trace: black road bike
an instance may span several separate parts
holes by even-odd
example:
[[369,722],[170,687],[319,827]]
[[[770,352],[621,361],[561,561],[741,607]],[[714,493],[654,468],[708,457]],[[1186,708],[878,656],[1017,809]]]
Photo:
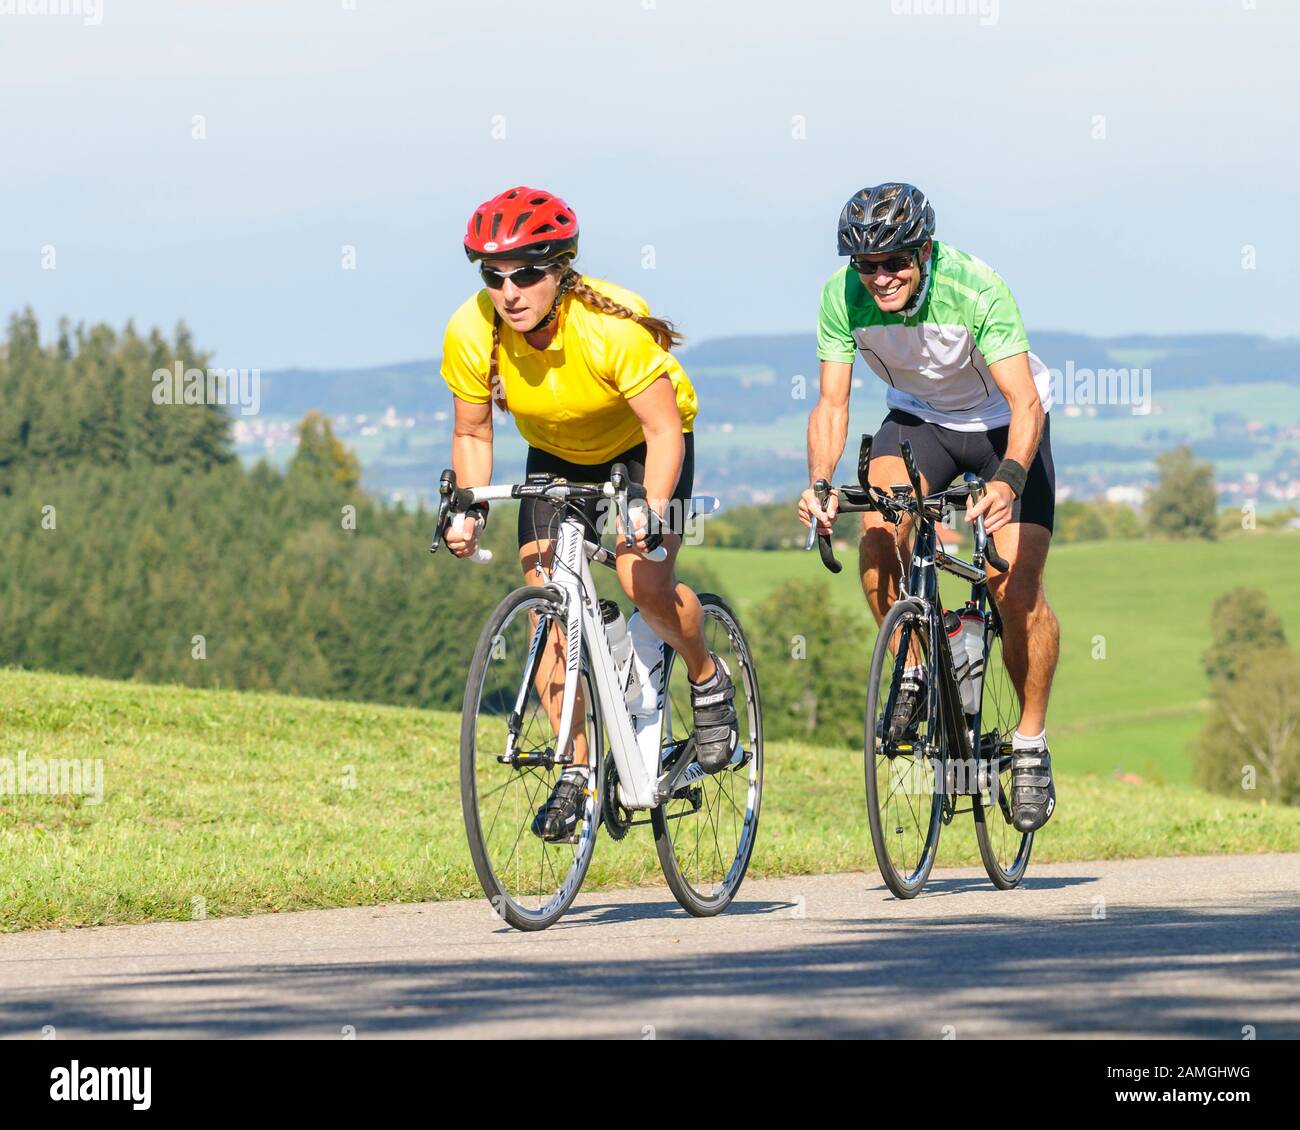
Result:
[[[856,484],[833,488],[823,479],[813,486],[823,507],[833,490],[839,497],[839,513],[877,511],[894,524],[900,575],[904,572],[902,554],[911,546],[905,585],[881,623],[869,670],[865,719],[864,752],[867,804],[874,852],[883,880],[898,898],[913,898],[926,883],[935,859],[942,826],[967,810],[973,814],[981,859],[992,882],[1002,890],[1014,888],[1023,880],[1032,849],[1033,833],[1022,833],[1011,823],[1012,738],[1022,707],[1003,660],[1002,622],[987,587],[986,561],[1004,572],[1007,567],[980,517],[975,524],[973,561],[963,562],[944,550],[935,530],[948,509],[978,501],[985,491],[985,481],[968,472],[961,483],[924,495],[910,444],[905,440],[900,448],[909,481],[885,491],[868,483],[871,435],[862,436]],[[961,617],[983,620],[982,671],[977,657],[955,662],[948,632],[956,616],[945,613],[940,600],[938,569],[953,574],[972,586]],[[897,708],[908,668],[925,670],[916,710],[900,712]],[[842,570],[827,535],[815,535],[815,526],[810,527],[808,549],[816,536],[823,564],[834,574]],[[910,540],[900,534],[903,522],[911,523]],[[957,807],[968,797],[970,808]],[[962,678],[968,697],[963,703]]]

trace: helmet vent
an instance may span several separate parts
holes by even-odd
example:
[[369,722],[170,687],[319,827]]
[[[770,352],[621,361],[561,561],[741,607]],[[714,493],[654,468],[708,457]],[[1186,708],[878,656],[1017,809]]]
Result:
[[483,203],[471,214],[466,230],[465,253],[473,263],[488,255],[504,255],[530,261],[541,261],[562,254],[572,257],[576,254],[578,239],[578,222],[573,209],[560,198],[543,189],[516,184]]
[[859,190],[846,204],[841,213],[837,234],[837,248],[840,255],[859,255],[916,249],[933,237],[935,226],[934,210],[923,193],[913,185],[896,182],[889,182]]

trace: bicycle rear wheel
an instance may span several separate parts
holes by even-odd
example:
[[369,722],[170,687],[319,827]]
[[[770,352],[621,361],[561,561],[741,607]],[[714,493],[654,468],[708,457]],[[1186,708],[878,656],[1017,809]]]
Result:
[[[706,775],[696,765],[674,795],[651,812],[657,854],[669,886],[680,905],[694,916],[716,916],[733,901],[750,863],[757,833],[762,790],[764,756],[761,706],[755,669],[738,618],[720,597],[704,592],[698,596],[704,612],[707,645],[729,668],[736,690],[734,702],[739,722],[738,750],[744,753],[718,774]],[[687,671],[671,649],[666,647],[664,748],[684,739],[691,731],[693,714]]]
[[927,690],[934,685],[936,661],[933,656],[930,622],[920,605],[904,599],[894,604],[883,619],[869,670],[864,739],[864,761],[868,815],[874,853],[885,885],[899,898],[913,898],[927,882],[937,851],[942,820],[944,776],[941,763],[942,720],[928,715],[905,734],[891,737],[889,721],[905,667],[918,662],[927,671]]
[[498,916],[520,930],[542,930],[559,919],[575,898],[590,865],[598,826],[603,778],[602,736],[596,688],[581,667],[573,733],[583,735],[589,754],[589,783],[573,837],[563,842],[546,842],[532,831],[533,818],[549,796],[566,765],[557,760],[555,725],[542,698],[541,687],[558,703],[567,675],[564,663],[564,622],[555,594],[544,588],[526,587],[509,594],[493,612],[482,633],[469,671],[463,707],[461,741],[461,790],[464,821],[475,871]]
[[996,887],[1005,890],[1015,888],[1024,877],[1032,850],[1034,834],[1021,832],[1012,825],[1011,800],[1011,758],[1012,736],[1019,719],[1020,703],[1003,658],[1001,626],[995,611],[992,625],[986,635],[986,656],[983,676],[980,750],[981,774],[986,776],[974,798],[973,811],[980,854],[987,873]]

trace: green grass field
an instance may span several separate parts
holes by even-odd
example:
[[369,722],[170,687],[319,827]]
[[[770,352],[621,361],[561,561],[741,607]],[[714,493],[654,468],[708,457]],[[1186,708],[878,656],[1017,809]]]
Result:
[[[464,841],[458,790],[458,719],[453,714],[256,694],[154,686],[0,669],[0,760],[74,758],[103,761],[102,802],[87,797],[0,795],[0,930],[168,920],[295,909],[481,896]],[[1069,765],[1059,775],[1060,811],[1035,845],[1036,860],[1300,850],[1300,811],[1213,797],[1181,784],[1128,784]],[[769,748],[762,820],[752,874],[765,875],[872,869],[858,753],[774,742]],[[648,828],[636,828],[622,844],[601,838],[587,887],[661,882]],[[939,865],[977,863],[971,817],[962,815],[944,834]]]
[[[1209,690],[1201,659],[1209,644],[1209,613],[1215,597],[1241,584],[1259,587],[1267,593],[1293,643],[1300,642],[1300,587],[1294,582],[1300,558],[1300,533],[1242,532],[1219,542],[1101,541],[1059,545],[1050,552],[1047,579],[1048,596],[1061,623],[1061,655],[1048,722],[1054,763],[1061,770],[1109,775],[1126,771],[1156,782],[1185,783],[1191,780],[1191,746],[1200,731]],[[723,578],[742,615],[786,579],[828,580],[834,599],[846,608],[865,605],[854,569],[857,548],[852,543],[836,551],[846,567],[837,578],[824,571],[816,554],[798,550],[765,552],[699,547],[687,548]],[[954,581],[943,590],[953,603],[964,598],[965,587]]]

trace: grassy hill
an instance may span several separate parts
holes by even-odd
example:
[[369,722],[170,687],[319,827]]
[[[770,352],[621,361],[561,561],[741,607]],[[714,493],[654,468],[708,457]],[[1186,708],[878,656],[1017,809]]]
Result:
[[[103,796],[98,804],[90,797],[0,795],[0,930],[149,921],[386,902],[481,897],[464,843],[457,784],[458,719],[452,714],[278,696],[127,683],[0,669],[0,759],[81,758],[103,762]],[[1035,847],[1038,860],[1300,850],[1300,812],[1217,798],[1180,784],[1128,784],[1082,771],[1077,758],[1067,758],[1059,783],[1060,811]],[[795,874],[871,868],[859,753],[783,743],[769,745],[765,800],[753,874]],[[619,845],[602,838],[586,887],[661,882],[648,829],[637,828]],[[971,818],[962,815],[944,834],[940,866],[977,862]],[[1117,658],[1137,635],[1115,629]]]
[[[1210,607],[1217,596],[1241,584],[1264,589],[1293,643],[1300,641],[1300,590],[1293,581],[1300,556],[1300,534],[1255,531],[1216,542],[1101,541],[1055,546],[1050,554],[1047,581],[1048,596],[1061,623],[1061,656],[1049,717],[1054,760],[1061,769],[1109,775],[1124,770],[1157,781],[1188,783],[1191,775],[1190,744],[1200,732],[1209,688],[1201,660],[1209,644]],[[846,568],[837,578],[825,572],[816,554],[797,550],[764,552],[700,547],[689,548],[723,579],[743,614],[786,579],[829,580],[833,598],[844,607],[865,607],[853,565],[856,560],[855,542],[837,551]],[[951,604],[965,598],[964,585],[947,580],[943,591]],[[1104,641],[1104,658],[1093,658],[1099,640]],[[857,651],[869,657],[870,639]]]

